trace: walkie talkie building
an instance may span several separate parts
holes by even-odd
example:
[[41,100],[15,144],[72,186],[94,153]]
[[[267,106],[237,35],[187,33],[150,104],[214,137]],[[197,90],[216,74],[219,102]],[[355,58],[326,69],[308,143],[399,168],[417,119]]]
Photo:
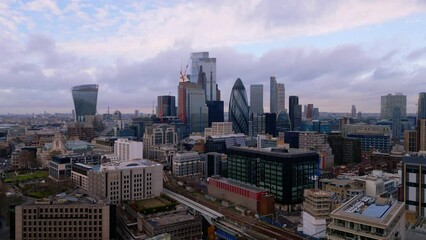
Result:
[[98,85],[96,84],[89,84],[87,85],[82,85],[76,86],[72,88],[72,94],[75,108],[76,120],[77,121],[84,121],[84,116],[91,115],[95,115],[96,113],[97,101],[98,89]]

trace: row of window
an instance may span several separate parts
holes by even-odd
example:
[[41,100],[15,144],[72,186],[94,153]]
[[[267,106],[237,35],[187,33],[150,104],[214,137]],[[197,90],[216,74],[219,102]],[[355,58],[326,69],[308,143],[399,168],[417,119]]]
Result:
[[102,209],[92,208],[32,208],[27,208],[29,209],[24,208],[23,211],[24,214],[28,214],[47,213],[92,213],[93,210],[93,213],[102,213]]

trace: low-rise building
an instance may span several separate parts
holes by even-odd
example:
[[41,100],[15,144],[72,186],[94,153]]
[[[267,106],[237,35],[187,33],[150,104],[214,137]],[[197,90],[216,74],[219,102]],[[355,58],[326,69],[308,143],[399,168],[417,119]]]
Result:
[[341,201],[347,200],[355,196],[365,194],[365,182],[358,180],[352,180],[347,178],[343,176],[339,176],[338,178],[334,179],[322,179],[320,180],[322,189],[327,191],[334,192]]
[[224,199],[238,205],[245,207],[253,212],[257,213],[259,215],[267,215],[275,213],[275,203],[274,196],[268,192],[268,190],[257,187],[249,184],[245,184],[240,182],[229,179],[216,177],[212,177],[208,179],[208,194],[217,198]]
[[190,152],[180,152],[176,153],[174,157],[173,157],[172,172],[174,176],[179,177],[185,177],[202,176],[203,172],[203,163],[201,160],[201,156],[196,152],[192,151]]
[[74,163],[73,165],[72,163],[71,176],[73,186],[76,186],[87,191],[88,189],[88,171],[92,170],[92,168],[91,166],[80,163]]
[[390,240],[402,239],[405,227],[404,208],[404,203],[392,199],[371,197],[364,195],[353,197],[353,198],[345,203],[330,214],[332,220],[327,229],[328,233],[328,239],[332,240],[353,239]]
[[109,205],[102,203],[97,203],[95,199],[88,197],[83,197],[79,193],[74,195],[62,195],[51,200],[45,199],[34,202],[16,206],[15,208],[14,223],[15,234],[14,239],[18,240],[29,239],[115,239],[115,205]]
[[145,159],[134,159],[136,160],[117,162],[105,163],[96,168],[88,172],[88,189],[89,193],[101,199],[106,199],[111,203],[118,204],[125,200],[138,200],[155,197],[161,194],[163,187],[163,167],[161,164]]

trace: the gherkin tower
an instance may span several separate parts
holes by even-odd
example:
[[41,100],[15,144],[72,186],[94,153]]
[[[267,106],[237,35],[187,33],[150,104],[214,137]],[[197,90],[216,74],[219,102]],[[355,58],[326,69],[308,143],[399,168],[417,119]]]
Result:
[[240,78],[238,78],[235,82],[231,92],[229,104],[229,119],[232,123],[233,129],[236,133],[241,133],[248,134],[249,124],[249,109],[246,90]]

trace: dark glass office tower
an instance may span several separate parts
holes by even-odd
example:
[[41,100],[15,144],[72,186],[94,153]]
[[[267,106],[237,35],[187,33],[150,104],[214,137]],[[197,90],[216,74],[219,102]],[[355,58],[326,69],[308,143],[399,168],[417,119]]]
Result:
[[156,112],[157,116],[161,118],[164,117],[177,116],[176,109],[175,96],[165,95],[163,96],[157,96],[157,107]]
[[282,132],[286,132],[291,130],[291,126],[290,119],[286,111],[283,111],[278,114],[276,122],[276,131],[277,133]]
[[298,96],[290,96],[289,99],[289,114],[291,129],[293,131],[298,130],[299,127],[301,123],[302,117],[301,106],[299,106],[299,101]]
[[241,133],[248,134],[249,124],[249,108],[247,98],[247,94],[244,85],[239,77],[234,84],[231,92],[229,106],[229,119],[232,123],[233,129],[236,133]]
[[96,113],[97,104],[98,86],[97,84],[90,84],[88,85],[84,85],[76,86],[72,88],[72,94],[75,108],[76,120],[77,121],[84,121],[84,116],[91,115],[95,115]]

